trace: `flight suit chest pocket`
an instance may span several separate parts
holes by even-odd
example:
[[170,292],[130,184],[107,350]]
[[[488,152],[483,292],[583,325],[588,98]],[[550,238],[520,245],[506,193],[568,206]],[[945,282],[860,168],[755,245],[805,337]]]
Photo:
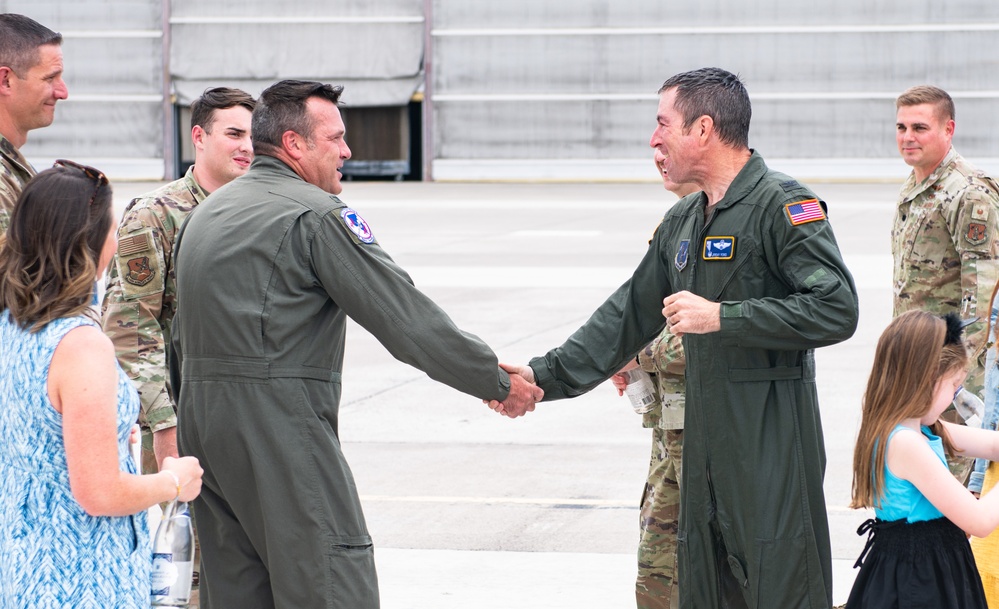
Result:
[[753,259],[758,258],[756,244],[750,239],[729,234],[717,234],[711,233],[699,241],[693,254],[698,258],[698,281],[701,285],[697,293],[709,295],[711,300],[744,300],[754,280]]

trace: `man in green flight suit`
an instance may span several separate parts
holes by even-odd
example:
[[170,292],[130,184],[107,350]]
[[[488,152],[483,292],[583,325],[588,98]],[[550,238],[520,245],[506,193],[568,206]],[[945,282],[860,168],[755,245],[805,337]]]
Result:
[[[686,399],[678,554],[680,606],[685,609],[741,608],[828,609],[832,595],[831,551],[823,487],[825,457],[817,399],[813,349],[845,340],[855,331],[858,313],[856,290],[825,216],[825,205],[795,179],[768,169],[760,155],[747,146],[751,109],[748,93],[737,76],[715,67],[672,76],[661,88],[656,128],[649,144],[664,154],[664,167],[675,182],[694,182],[702,192],[685,198],[667,212],[646,255],[633,274],[565,343],[522,367],[506,367],[537,381],[548,399],[576,397],[606,380],[660,333],[666,322],[682,338],[686,361]],[[517,414],[520,409],[490,404],[504,414]]]
[[178,438],[181,455],[198,455],[205,470],[202,495],[193,503],[202,545],[201,603],[205,609],[294,607],[298,609],[376,609],[379,601],[372,547],[355,485],[338,440],[338,412],[347,315],[371,332],[397,359],[421,369],[434,379],[478,398],[508,400],[517,415],[531,409],[542,396],[538,388],[500,369],[494,352],[478,338],[460,330],[383,250],[365,220],[336,196],[342,189],[339,169],[350,156],[338,103],[342,88],[308,81],[280,81],[261,93],[251,123],[255,159],[246,175],[211,194],[188,218],[177,237],[175,256],[179,308],[174,320],[170,372],[179,410]]

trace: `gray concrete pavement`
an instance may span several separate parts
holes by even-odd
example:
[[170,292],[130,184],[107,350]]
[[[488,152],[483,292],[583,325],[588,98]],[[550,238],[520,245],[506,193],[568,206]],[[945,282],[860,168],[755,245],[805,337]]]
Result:
[[[340,424],[341,439],[353,469],[374,541],[385,609],[432,609],[452,607],[564,607],[599,608],[633,606],[638,505],[649,453],[650,435],[627,403],[606,383],[580,399],[539,404],[537,411],[513,422],[499,417],[479,403],[392,359],[370,334],[356,326],[349,327]],[[487,340],[505,361],[522,362],[561,343],[632,272],[662,214],[674,198],[656,184],[446,184],[350,182],[341,196],[369,222],[380,243],[463,328]],[[819,389],[828,458],[826,489],[836,566],[834,602],[844,603],[853,579],[852,563],[863,546],[855,528],[869,514],[849,510],[852,450],[860,412],[860,401],[878,335],[890,318],[891,261],[888,236],[897,184],[829,184],[811,184],[829,204],[831,220],[860,291],[860,327],[851,341],[817,351]],[[120,202],[155,185],[123,182],[115,185]]]

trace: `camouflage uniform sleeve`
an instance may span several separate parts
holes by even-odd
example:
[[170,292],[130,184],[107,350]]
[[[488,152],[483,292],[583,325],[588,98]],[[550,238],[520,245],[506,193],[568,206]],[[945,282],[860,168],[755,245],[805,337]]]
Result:
[[967,318],[978,317],[979,321],[966,328],[967,341],[972,352],[973,367],[965,384],[972,393],[981,396],[984,388],[985,352],[988,328],[988,307],[993,289],[999,279],[999,193],[981,184],[973,184],[964,193],[958,207],[960,211],[953,236],[956,249],[960,255],[961,265],[961,316]]
[[103,329],[113,342],[120,365],[135,384],[140,395],[141,405],[139,423],[153,432],[176,426],[176,413],[167,386],[165,335],[162,317],[164,292],[167,279],[164,252],[171,250],[160,217],[140,200],[131,202],[120,224],[118,250],[109,267],[109,274],[102,309]]
[[4,180],[0,179],[0,235],[2,235],[8,230],[10,219],[10,213],[16,201],[16,198],[13,194],[13,192]]
[[661,410],[642,422],[647,427],[653,426],[667,429],[683,429],[683,412],[685,405],[685,356],[681,339],[671,332],[667,325],[656,339],[639,352],[638,361],[643,370],[655,376]]

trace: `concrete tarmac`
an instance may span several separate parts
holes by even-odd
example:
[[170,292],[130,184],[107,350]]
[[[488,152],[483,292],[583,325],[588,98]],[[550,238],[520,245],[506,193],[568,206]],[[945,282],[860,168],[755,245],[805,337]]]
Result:
[[[581,398],[539,404],[536,411],[516,420],[503,419],[474,399],[428,379],[423,373],[394,360],[369,332],[353,324],[348,331],[340,425],[341,442],[353,469],[375,546],[384,609],[507,608],[633,608],[639,501],[648,465],[651,437],[627,402],[607,382]],[[616,287],[630,277],[663,213],[676,200],[658,184],[491,184],[346,182],[342,198],[368,221],[381,244],[464,330],[482,337],[505,361],[521,363],[562,343]],[[864,545],[855,528],[871,513],[849,510],[852,453],[861,401],[877,338],[891,316],[891,262],[889,234],[898,184],[814,183],[812,187],[829,205],[829,216],[860,293],[861,316],[857,334],[847,342],[817,351],[818,384],[828,460],[825,484],[834,559],[834,603],[844,603],[855,575],[852,565]],[[117,207],[157,184],[116,183]]]

